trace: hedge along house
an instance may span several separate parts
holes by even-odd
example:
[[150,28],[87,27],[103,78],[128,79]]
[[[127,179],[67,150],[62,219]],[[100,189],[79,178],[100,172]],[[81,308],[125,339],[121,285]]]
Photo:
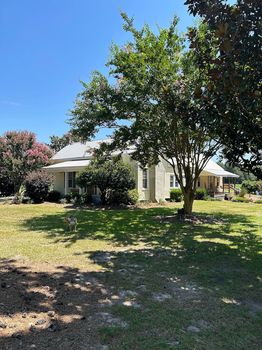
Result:
[[[54,175],[54,189],[65,195],[71,192],[75,192],[84,193],[87,189],[79,188],[76,184],[76,174],[84,170],[88,165],[93,157],[93,153],[95,149],[99,148],[101,142],[110,142],[110,139],[98,141],[91,141],[83,143],[77,142],[65,147],[53,156],[50,165],[43,168]],[[136,187],[141,201],[158,201],[161,199],[168,199],[170,196],[170,190],[174,188],[180,188],[174,174],[172,168],[166,161],[161,159],[157,165],[146,168],[142,168],[139,163],[131,158],[132,148],[122,153],[122,160],[130,165],[136,181]],[[225,191],[223,178],[237,178],[238,176],[232,173],[226,171],[212,160],[210,160],[202,172],[198,180],[198,187],[207,189],[210,194],[221,194]],[[99,194],[99,190],[95,188],[88,189],[93,194]]]

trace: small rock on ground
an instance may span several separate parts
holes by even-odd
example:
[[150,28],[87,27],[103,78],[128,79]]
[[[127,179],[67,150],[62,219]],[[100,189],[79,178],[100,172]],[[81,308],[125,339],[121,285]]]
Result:
[[0,328],[6,328],[8,326],[6,324],[0,321]]
[[34,324],[37,325],[42,325],[46,323],[46,320],[42,319],[40,319]]
[[166,300],[170,299],[173,297],[170,294],[166,293],[153,293],[153,297],[152,295],[153,300],[160,302],[162,302]]
[[187,329],[188,333],[189,332],[197,333],[201,331],[200,330],[198,327],[194,326],[188,326]]
[[102,322],[104,322],[111,325],[118,326],[124,328],[128,327],[128,323],[118,317],[116,317],[109,313],[103,312],[101,312],[96,314],[100,319],[101,317]]

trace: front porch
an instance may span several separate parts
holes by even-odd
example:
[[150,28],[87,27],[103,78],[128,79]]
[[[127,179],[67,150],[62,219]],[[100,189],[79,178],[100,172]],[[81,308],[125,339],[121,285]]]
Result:
[[87,192],[76,184],[76,174],[82,171],[89,165],[90,161],[88,160],[80,160],[76,161],[69,161],[52,164],[43,168],[54,175],[54,189],[58,191],[63,195],[66,195],[73,192],[81,194]]
[[[200,187],[206,188],[207,191],[210,196],[222,196],[227,193],[234,193],[236,186],[236,178],[238,178],[238,175],[229,172],[224,170],[218,169],[206,169],[201,173],[200,182]],[[227,179],[227,180],[225,184],[225,179]]]

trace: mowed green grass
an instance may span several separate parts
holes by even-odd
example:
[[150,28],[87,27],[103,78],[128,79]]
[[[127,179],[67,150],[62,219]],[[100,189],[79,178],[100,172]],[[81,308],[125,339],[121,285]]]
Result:
[[[12,258],[33,266],[50,266],[50,270],[59,265],[67,266],[77,271],[94,272],[96,277],[108,289],[116,293],[122,290],[134,291],[133,300],[139,307],[131,307],[117,302],[106,310],[128,323],[128,329],[109,325],[99,327],[95,330],[100,341],[111,349],[244,349],[260,349],[262,345],[260,336],[261,326],[261,259],[262,205],[250,203],[213,202],[195,201],[194,212],[203,218],[204,223],[181,222],[171,217],[182,204],[131,210],[81,210],[67,209],[59,205],[48,204],[38,205],[0,205],[0,255],[1,259]],[[67,232],[64,218],[72,213],[78,218],[78,231],[71,233]],[[107,252],[111,254],[110,260],[96,259],[98,255]],[[189,326],[197,327],[197,332],[188,330]]]

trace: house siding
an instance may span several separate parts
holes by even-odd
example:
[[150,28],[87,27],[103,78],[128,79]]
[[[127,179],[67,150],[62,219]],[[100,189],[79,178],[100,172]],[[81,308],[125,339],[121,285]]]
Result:
[[[147,188],[143,188],[143,170],[139,163],[131,158],[129,151],[122,154],[123,161],[129,164],[133,172],[140,201],[158,201],[170,198],[170,176],[174,175],[172,166],[163,159],[160,159],[159,163],[155,166],[147,167],[147,174],[148,184]],[[61,166],[59,168],[48,170],[55,176],[54,185],[54,189],[65,195],[65,177],[68,177],[68,172],[76,171],[76,173],[84,169],[86,165],[80,167],[79,162],[85,162],[92,159],[92,147],[100,145],[98,141],[88,142],[85,144],[78,143],[67,146],[53,157],[52,164],[61,163],[66,163],[65,160],[70,162],[77,160],[75,168],[70,165]],[[208,170],[203,172],[203,175],[199,177],[200,183],[198,187],[205,188],[220,192],[223,192],[223,181],[222,176],[208,176],[208,172],[213,172]],[[217,171],[224,170],[213,162],[209,167],[209,169]],[[70,192],[70,187],[66,189]],[[235,174],[227,173],[233,175]]]

